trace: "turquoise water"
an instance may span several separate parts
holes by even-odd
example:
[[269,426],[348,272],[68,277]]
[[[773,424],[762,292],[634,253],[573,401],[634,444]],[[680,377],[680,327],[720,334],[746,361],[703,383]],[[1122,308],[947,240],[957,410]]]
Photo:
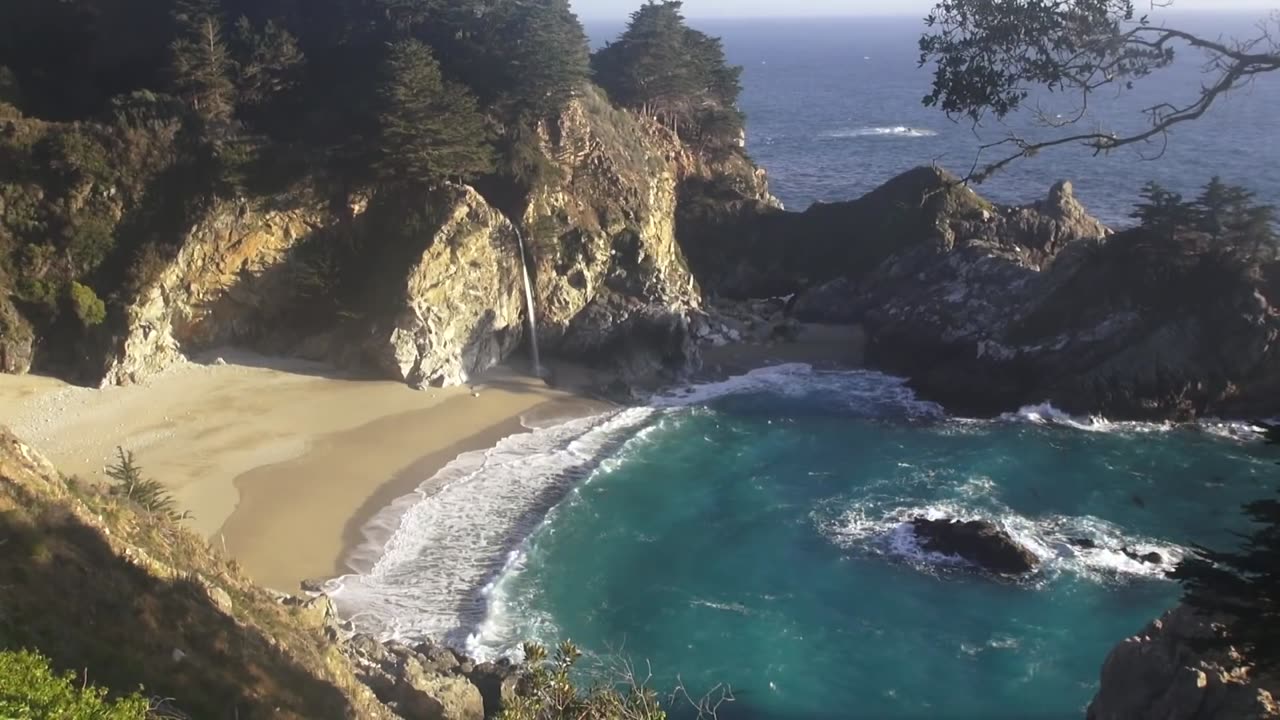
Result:
[[[1215,431],[1070,421],[1038,408],[991,423],[948,419],[935,406],[915,401],[898,380],[873,373],[819,373],[798,365],[757,372],[662,404],[532,432],[454,464],[444,493],[414,499],[384,521],[391,537],[379,539],[377,564],[337,587],[338,605],[364,628],[405,638],[434,634],[486,655],[508,652],[530,637],[550,642],[569,637],[594,656],[618,654],[652,666],[656,688],[671,687],[679,675],[694,694],[724,682],[737,700],[721,709],[720,718],[1080,718],[1108,649],[1176,602],[1179,589],[1157,568],[1128,559],[1120,550],[1157,551],[1173,562],[1190,543],[1226,545],[1243,526],[1238,506],[1275,490],[1274,450]],[[1043,570],[1020,582],[995,580],[951,559],[919,553],[901,522],[919,515],[993,519],[1044,559]],[[1072,550],[1067,538],[1093,540],[1096,550]]]

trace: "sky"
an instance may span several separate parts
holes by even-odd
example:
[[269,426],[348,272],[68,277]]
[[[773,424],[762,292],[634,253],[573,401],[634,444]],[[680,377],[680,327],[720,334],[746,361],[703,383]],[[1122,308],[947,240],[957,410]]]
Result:
[[[685,0],[685,14],[689,17],[779,17],[877,15],[908,15],[923,16],[934,4],[934,0]],[[645,0],[572,0],[576,12],[585,20],[622,20]],[[1247,10],[1266,11],[1280,8],[1280,0],[1176,0],[1174,8],[1185,11],[1230,10]]]

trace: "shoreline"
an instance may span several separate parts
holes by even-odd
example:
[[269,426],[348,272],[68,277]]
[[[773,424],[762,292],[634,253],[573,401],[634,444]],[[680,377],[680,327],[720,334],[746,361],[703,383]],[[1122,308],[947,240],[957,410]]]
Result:
[[[18,435],[48,455],[64,472],[90,482],[102,482],[119,446],[135,453],[144,473],[169,487],[180,509],[193,512],[189,527],[228,551],[259,584],[292,594],[304,580],[327,579],[352,573],[351,559],[364,544],[369,523],[407,495],[439,491],[427,484],[460,454],[491,449],[501,440],[539,426],[597,414],[617,406],[589,392],[606,375],[565,364],[554,368],[567,385],[556,388],[505,367],[494,368],[468,387],[414,390],[399,382],[352,377],[325,365],[226,348],[174,367],[140,385],[99,389],[77,387],[46,376],[0,376],[0,414]],[[705,347],[705,368],[688,382],[698,384],[778,363],[807,362],[819,367],[860,367],[863,336],[857,327],[807,326],[803,337],[793,342]]]

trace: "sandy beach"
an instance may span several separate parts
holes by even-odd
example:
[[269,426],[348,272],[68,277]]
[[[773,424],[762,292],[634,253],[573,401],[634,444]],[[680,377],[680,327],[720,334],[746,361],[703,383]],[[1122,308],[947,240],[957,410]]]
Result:
[[[293,593],[303,579],[330,577],[350,571],[343,559],[364,539],[361,530],[375,514],[415,490],[461,453],[489,448],[508,435],[524,431],[527,422],[576,417],[606,410],[606,404],[569,391],[554,389],[529,376],[498,367],[469,387],[417,391],[397,382],[348,378],[326,366],[226,349],[200,362],[186,363],[140,385],[99,390],[72,386],[49,377],[0,375],[0,421],[48,456],[64,473],[92,481],[106,481],[105,468],[115,460],[117,446],[133,452],[146,474],[169,485],[181,509],[191,511],[190,527],[229,551],[259,583]],[[860,365],[864,340],[859,328],[809,325],[795,342],[706,348],[706,378],[722,377],[785,361],[847,367]],[[565,367],[556,374],[577,384],[600,380],[581,370]]]
[[146,474],[170,485],[181,509],[192,511],[191,527],[227,548],[258,582],[283,591],[296,591],[302,578],[327,577],[345,571],[340,558],[360,537],[359,528],[376,512],[411,491],[459,453],[491,447],[500,438],[523,429],[519,418],[530,413],[568,417],[598,410],[602,405],[547,387],[540,381],[497,368],[472,387],[417,391],[399,383],[345,378],[322,366],[228,351],[226,365],[187,363],[141,385],[97,390],[77,387],[43,376],[0,376],[0,421],[47,455],[66,474],[101,482],[118,446],[133,451]]

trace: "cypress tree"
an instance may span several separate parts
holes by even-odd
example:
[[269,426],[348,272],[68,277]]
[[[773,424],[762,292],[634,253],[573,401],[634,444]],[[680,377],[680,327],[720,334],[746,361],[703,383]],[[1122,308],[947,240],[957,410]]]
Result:
[[379,155],[378,166],[383,179],[395,183],[432,185],[449,179],[465,180],[493,169],[493,159],[485,119],[478,109],[476,100],[466,88],[443,79],[439,65],[426,45],[416,40],[403,40],[390,45],[385,63],[381,97]]
[[179,0],[174,17],[179,29],[179,36],[172,44],[174,82],[178,92],[205,123],[207,128],[224,128],[229,124],[235,108],[235,89],[231,79],[233,66],[231,56],[222,35],[221,14],[216,0]]
[[545,117],[560,111],[589,78],[589,57],[588,42],[583,29],[567,0],[523,0],[507,4],[501,25],[499,41],[491,45],[501,56],[507,99],[516,115]]

